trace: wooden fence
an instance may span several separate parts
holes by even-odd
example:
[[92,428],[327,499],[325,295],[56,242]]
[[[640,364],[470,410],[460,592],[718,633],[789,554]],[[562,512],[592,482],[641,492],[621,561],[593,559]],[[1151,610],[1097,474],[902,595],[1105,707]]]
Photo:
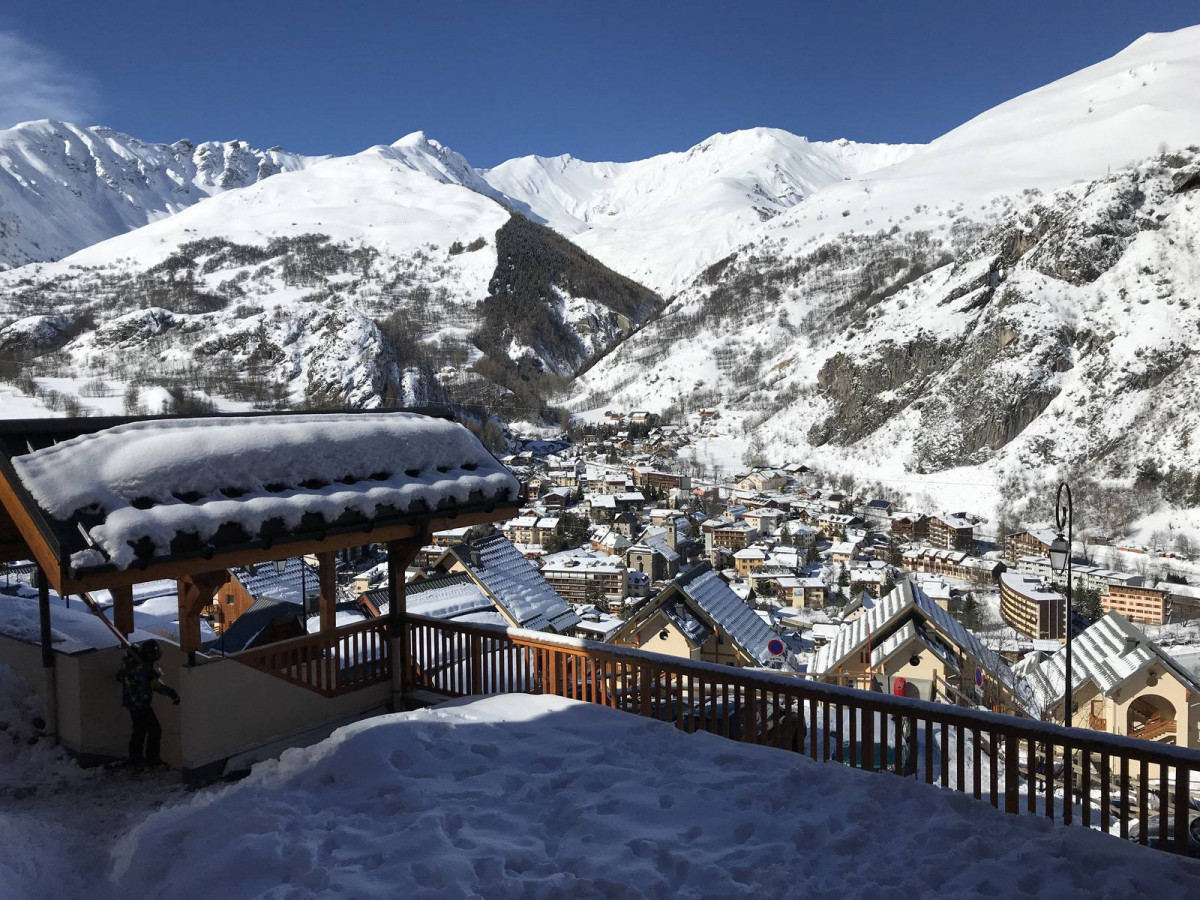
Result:
[[373,684],[389,680],[391,676],[390,646],[387,634],[387,622],[383,619],[371,619],[324,633],[312,634],[232,654],[229,658],[329,697],[337,696]]
[[[833,685],[762,670],[739,669],[541,633],[407,615],[404,686],[450,697],[519,692],[553,694],[670,722],[688,732],[702,730],[734,740],[769,746],[871,771],[885,771],[971,795],[1009,813],[1035,814],[1117,835],[1179,853],[1188,853],[1192,775],[1200,771],[1200,752],[1159,743]],[[373,620],[241,652],[231,658],[331,698],[390,678],[392,663],[386,619]]]
[[458,623],[409,615],[408,619],[405,685],[451,697],[514,692],[545,693],[598,704],[670,722],[687,731],[705,730],[734,740],[770,746],[872,771],[885,771],[971,795],[1009,813],[1031,813],[1129,838],[1133,829],[1139,842],[1181,853],[1188,852],[1192,774],[1200,771],[1200,751],[952,706],[846,688],[760,670],[737,669],[534,632]]

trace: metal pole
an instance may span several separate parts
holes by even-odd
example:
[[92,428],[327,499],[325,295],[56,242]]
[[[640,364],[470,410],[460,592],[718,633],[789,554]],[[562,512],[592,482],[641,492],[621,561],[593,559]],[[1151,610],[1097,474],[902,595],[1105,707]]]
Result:
[[[1065,526],[1067,534],[1067,586],[1064,628],[1066,641],[1064,700],[1064,724],[1069,728],[1072,724],[1073,713],[1072,670],[1072,632],[1073,608],[1072,562],[1073,540],[1073,510],[1071,488],[1063,481],[1059,486],[1056,501],[1056,524],[1061,534]],[[1064,491],[1066,498],[1065,505],[1063,501]]]
[[45,573],[39,565],[36,569],[38,580],[38,593],[43,680],[45,700],[45,732],[54,744],[58,742],[58,734],[57,692],[55,662],[51,638],[51,619],[48,581]]

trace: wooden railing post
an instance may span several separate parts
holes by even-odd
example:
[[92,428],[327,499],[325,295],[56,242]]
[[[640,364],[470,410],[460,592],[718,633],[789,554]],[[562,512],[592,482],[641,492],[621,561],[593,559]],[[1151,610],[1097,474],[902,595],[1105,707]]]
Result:
[[473,633],[469,635],[469,647],[468,652],[470,683],[470,694],[480,696],[483,692],[483,665],[482,642],[479,634]]

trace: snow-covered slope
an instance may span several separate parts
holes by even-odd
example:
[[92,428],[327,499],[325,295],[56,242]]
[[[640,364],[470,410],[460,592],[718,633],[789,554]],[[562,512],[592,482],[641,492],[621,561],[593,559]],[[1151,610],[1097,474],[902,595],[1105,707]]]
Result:
[[29,265],[0,274],[0,347],[35,355],[63,347],[68,358],[88,372],[110,365],[114,351],[144,379],[161,379],[198,366],[225,373],[224,396],[245,394],[237,380],[266,379],[273,402],[347,403],[369,407],[391,399],[410,403],[435,397],[438,373],[474,403],[493,398],[480,392],[472,367],[486,357],[491,366],[483,380],[508,388],[547,373],[567,377],[659,306],[657,296],[601,266],[547,228],[512,215],[504,197],[480,179],[458,154],[417,132],[389,145],[327,160],[220,194],[159,221],[97,243],[58,262]]
[[981,801],[889,775],[872,774],[768,747],[743,744],[598,706],[549,696],[512,695],[453,702],[411,713],[377,716],[338,730],[326,740],[259,765],[237,784],[202,791],[147,818],[115,843],[111,886],[120,896],[185,895],[198,883],[220,896],[607,897],[982,897],[1013,883],[1025,895],[1064,897],[1184,896],[1200,876],[1200,864],[1079,827],[1061,827],[1041,816],[1006,815]]
[[[729,440],[701,448],[700,456],[728,466],[752,446],[778,461],[793,460],[883,480],[903,493],[929,492],[988,515],[1004,480],[1013,473],[1086,465],[1091,476],[1130,478],[1141,461],[1153,460],[1160,471],[1200,469],[1193,398],[1200,376],[1191,361],[1199,344],[1200,208],[1194,186],[1200,136],[1200,27],[1141,39],[1116,57],[983,114],[897,164],[824,189],[765,224],[753,240],[697,276],[655,321],[594,366],[575,385],[576,409],[720,406]],[[1200,502],[1190,477],[1169,491],[1181,502]]]
[[480,173],[492,186],[527,206],[532,213],[615,269],[666,294],[747,239],[761,223],[798,204],[823,187],[905,159],[918,148],[914,145],[863,144],[849,141],[813,142],[779,129],[757,128],[713,136],[688,150],[625,163],[583,161],[567,155],[550,158],[530,156],[510,160]]
[[867,233],[895,226],[945,231],[954,219],[993,220],[1010,199],[1028,191],[1050,191],[1081,180],[1092,180],[1165,149],[1177,149],[1200,141],[1200,25],[1170,33],[1145,35],[1113,57],[1017,97],[979,115],[892,166],[876,170],[868,176],[832,186],[769,224],[763,232],[798,243],[838,232]]
[[280,151],[252,149],[242,141],[162,144],[148,143],[103,127],[85,127],[42,119],[0,131],[0,268],[58,259],[92,244],[172,214],[210,196],[250,185],[277,173],[298,170],[320,159]]

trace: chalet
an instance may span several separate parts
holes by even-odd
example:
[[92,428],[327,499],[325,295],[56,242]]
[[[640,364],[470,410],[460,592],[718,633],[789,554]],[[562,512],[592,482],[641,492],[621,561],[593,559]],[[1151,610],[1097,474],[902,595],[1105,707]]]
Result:
[[472,525],[443,530],[433,533],[432,545],[439,547],[448,547],[479,537],[483,537],[495,530],[491,525]]
[[[298,608],[301,619],[311,608],[319,594],[318,571],[305,560],[297,558],[271,563],[255,564],[235,567],[228,572],[228,578],[215,591],[213,601],[207,611],[213,631],[218,634],[225,632],[245,613],[261,600],[268,599],[275,602],[261,604],[258,616],[263,617],[265,609],[277,609],[281,616],[291,608],[278,607],[278,603],[286,603]],[[252,645],[246,642],[241,649]]]
[[746,511],[743,517],[743,521],[755,528],[761,534],[771,534],[776,532],[785,517],[784,513],[767,505]]
[[574,489],[567,487],[554,487],[547,491],[541,499],[542,505],[549,511],[561,511],[567,508],[570,504],[574,496]]
[[[981,701],[988,706],[1011,706],[1019,687],[1007,663],[911,582],[904,581],[851,622],[842,624],[835,638],[818,650],[810,672],[827,682],[862,686],[892,694],[973,705]],[[975,678],[976,668],[982,673],[983,686],[977,690]]]
[[893,501],[882,499],[872,499],[866,503],[866,510],[870,515],[883,518],[890,518],[895,509],[895,505]]
[[974,545],[974,523],[967,519],[959,516],[947,514],[933,517],[929,521],[929,542],[936,548],[969,551]]
[[640,521],[638,515],[629,511],[624,511],[616,515],[612,521],[612,528],[628,538],[632,537],[636,531],[640,530]]
[[929,517],[923,514],[905,513],[899,513],[894,515],[891,521],[891,533],[901,540],[910,542],[929,539]]
[[[570,605],[547,584],[533,564],[522,556],[508,539],[499,534],[450,547],[454,562],[449,571],[451,575],[460,573],[468,577],[478,592],[488,599],[497,612],[509,626],[565,634],[570,633],[580,619]],[[431,579],[415,587],[419,596],[424,597],[427,604],[455,602],[447,595],[429,595],[438,579]],[[461,597],[466,589],[459,587],[454,590],[454,597]]]
[[851,567],[849,571],[849,589],[852,595],[865,593],[874,598],[879,598],[885,594],[890,583],[894,583],[895,576],[891,568],[885,565],[867,565]]
[[588,510],[589,519],[594,523],[610,523],[617,512],[617,506],[615,495],[607,494],[588,494],[585,503]]
[[[1200,747],[1200,678],[1182,666],[1118,612],[1110,612],[1072,639],[1074,726],[1196,749]],[[1034,717],[1062,721],[1066,647],[1051,655],[1030,653],[1015,668],[1032,690],[1027,712]]]
[[852,541],[842,541],[833,543],[830,548],[829,553],[830,560],[835,563],[844,564],[848,564],[857,557],[860,549],[859,543]]
[[605,474],[602,478],[598,480],[596,486],[601,493],[610,494],[624,493],[627,489],[629,482],[626,476],[621,473],[610,473]]
[[734,552],[735,568],[739,576],[745,578],[755,569],[765,564],[767,555],[765,550],[756,546],[750,546]]
[[663,494],[673,490],[686,491],[691,491],[691,480],[690,476],[663,471],[651,468],[636,467],[633,473],[634,481],[639,486]]
[[534,477],[524,482],[523,487],[522,496],[531,503],[536,503],[542,495],[550,486],[546,479]]
[[651,418],[651,413],[644,410],[632,411],[629,417],[631,422],[641,424],[647,423]]
[[625,491],[614,494],[617,510],[624,511],[639,510],[645,505],[646,501],[644,494],[640,491]]
[[861,517],[851,514],[844,514],[833,512],[825,512],[818,517],[818,526],[826,535],[835,536],[844,534],[847,529],[860,527],[866,524]]
[[1050,545],[1058,537],[1057,532],[1052,529],[1036,529],[1014,532],[1006,535],[1004,539],[1004,549],[1005,557],[1014,563],[1023,556],[1048,557]]
[[574,636],[600,642],[609,642],[625,622],[619,617],[589,605],[581,605],[575,608],[580,617],[580,621],[574,628]]
[[589,543],[593,550],[607,554],[623,554],[631,545],[631,541],[618,529],[611,527],[596,527],[592,532]]
[[675,580],[648,603],[636,611],[612,637],[613,644],[696,660],[738,666],[791,668],[787,652],[777,655],[771,652],[771,644],[777,637],[774,631],[704,563]]
[[762,469],[750,473],[744,476],[736,483],[740,489],[762,492],[782,488],[787,482],[787,475],[783,472],[773,469]]
[[814,577],[798,577],[792,588],[791,606],[801,609],[821,609],[825,607],[826,586],[820,578]]

